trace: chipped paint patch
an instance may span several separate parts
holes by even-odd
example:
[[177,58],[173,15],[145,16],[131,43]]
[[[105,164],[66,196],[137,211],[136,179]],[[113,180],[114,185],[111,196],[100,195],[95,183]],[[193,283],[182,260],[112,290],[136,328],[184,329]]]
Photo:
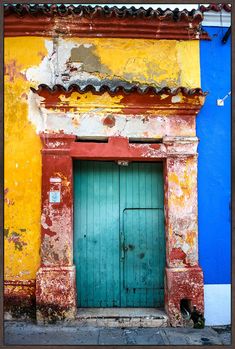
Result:
[[111,127],[115,126],[115,117],[111,115],[109,115],[103,119],[103,124],[108,127],[113,128]]
[[[5,229],[4,231],[4,235],[9,243],[12,242],[13,242],[14,245],[16,250],[21,251],[22,251],[24,246],[27,246],[27,243],[22,240],[22,234],[19,233],[14,231],[9,232],[9,229]],[[20,229],[21,232],[26,231],[26,229]]]

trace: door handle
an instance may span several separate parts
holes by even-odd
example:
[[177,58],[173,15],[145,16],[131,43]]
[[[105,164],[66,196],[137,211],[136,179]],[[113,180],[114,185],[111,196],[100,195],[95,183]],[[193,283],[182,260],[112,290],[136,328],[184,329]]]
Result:
[[121,259],[123,260],[125,258],[124,247],[125,240],[123,232],[120,232],[120,240],[121,254]]

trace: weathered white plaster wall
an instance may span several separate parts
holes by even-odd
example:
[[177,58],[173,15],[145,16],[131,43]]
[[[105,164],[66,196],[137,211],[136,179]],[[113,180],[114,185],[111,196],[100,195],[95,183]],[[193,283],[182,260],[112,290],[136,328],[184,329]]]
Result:
[[204,284],[205,313],[206,325],[210,326],[211,325],[227,325],[231,324],[231,284]]

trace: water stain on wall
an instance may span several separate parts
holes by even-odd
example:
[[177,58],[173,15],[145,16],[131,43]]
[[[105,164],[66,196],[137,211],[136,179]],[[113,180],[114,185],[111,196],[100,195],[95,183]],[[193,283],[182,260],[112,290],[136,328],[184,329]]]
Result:
[[71,53],[70,60],[72,62],[77,62],[82,63],[81,70],[85,71],[89,73],[95,73],[108,74],[106,75],[111,74],[111,70],[108,67],[101,63],[100,57],[95,53],[95,49],[94,45],[86,45],[82,44],[78,47],[75,47],[71,49]]

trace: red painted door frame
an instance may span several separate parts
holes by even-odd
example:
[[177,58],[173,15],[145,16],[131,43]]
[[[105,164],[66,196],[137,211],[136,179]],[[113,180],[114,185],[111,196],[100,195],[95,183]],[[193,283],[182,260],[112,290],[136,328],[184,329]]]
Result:
[[[129,143],[128,138],[110,137],[107,143],[89,142],[77,142],[75,136],[63,134],[41,134],[42,147],[42,208],[41,231],[41,266],[37,274],[36,287],[37,320],[50,322],[54,319],[74,318],[76,314],[76,294],[75,269],[73,262],[73,159],[88,160],[99,160],[154,161],[164,161],[164,200],[165,222],[166,251],[165,286],[165,309],[173,326],[183,323],[180,309],[180,303],[182,299],[188,299],[199,311],[204,312],[203,273],[198,264],[197,227],[197,149],[198,138],[194,137],[164,137],[161,143],[152,144],[142,143]],[[190,177],[190,184],[183,183],[182,187],[185,191],[184,195],[178,196],[179,184],[175,183],[175,176],[184,180]],[[183,209],[176,209],[175,199]],[[186,248],[184,239],[189,242],[189,236],[191,239]],[[184,204],[187,198],[187,205]],[[178,240],[177,236],[182,236]]]

